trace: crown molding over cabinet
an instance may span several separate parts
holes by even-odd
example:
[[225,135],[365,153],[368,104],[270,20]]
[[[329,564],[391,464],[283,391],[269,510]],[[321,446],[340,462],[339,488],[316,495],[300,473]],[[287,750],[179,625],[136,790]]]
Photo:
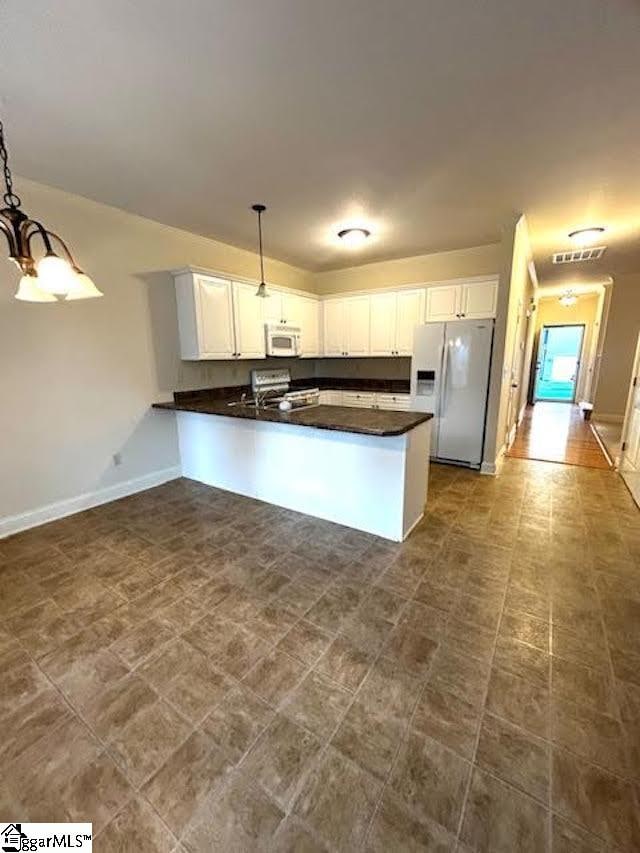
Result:
[[466,279],[319,297],[309,293],[268,284],[269,299],[255,299],[255,281],[235,278],[191,267],[174,272],[178,313],[181,355],[184,360],[265,359],[265,323],[271,321],[288,323],[301,328],[302,357],[352,358],[357,357],[407,357],[411,355],[414,327],[420,323],[492,318],[496,312],[498,276],[484,276]]

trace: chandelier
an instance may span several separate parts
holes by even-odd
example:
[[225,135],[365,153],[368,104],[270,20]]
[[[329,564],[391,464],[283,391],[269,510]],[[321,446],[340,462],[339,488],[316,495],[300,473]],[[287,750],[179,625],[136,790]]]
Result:
[[[14,261],[22,273],[15,299],[28,302],[51,302],[95,298],[103,295],[88,276],[79,268],[66,244],[58,235],[44,227],[39,221],[32,219],[21,210],[21,198],[14,192],[11,173],[8,164],[8,155],[4,140],[3,124],[0,120],[0,160],[4,174],[5,192],[3,196],[5,207],[0,209],[0,231],[7,239],[10,259]],[[33,255],[32,244],[39,239],[45,254],[37,260]],[[62,251],[63,258],[54,251],[54,246]]]

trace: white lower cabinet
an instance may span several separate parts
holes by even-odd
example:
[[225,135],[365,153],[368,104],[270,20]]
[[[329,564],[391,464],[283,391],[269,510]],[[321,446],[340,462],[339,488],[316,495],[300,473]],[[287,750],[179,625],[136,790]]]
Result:
[[326,405],[343,405],[343,392],[338,390],[324,390],[320,392],[320,403]]
[[320,395],[320,405],[339,405],[351,407],[404,411],[410,411],[410,394],[396,394],[331,390],[321,390]]
[[342,391],[342,398],[343,400],[342,405],[351,407],[370,408],[375,408],[376,400],[376,396],[374,393],[360,392]]
[[410,410],[410,394],[383,394],[381,393],[376,395],[376,407],[380,409],[391,410],[406,411]]

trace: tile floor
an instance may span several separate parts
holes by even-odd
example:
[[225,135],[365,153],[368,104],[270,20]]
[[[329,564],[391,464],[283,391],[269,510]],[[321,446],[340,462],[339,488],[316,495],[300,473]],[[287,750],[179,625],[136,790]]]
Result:
[[93,820],[97,851],[492,851],[628,851],[640,849],[640,515],[620,480],[613,472],[509,459],[498,479],[433,465],[428,516],[403,546],[181,480],[0,542],[0,761],[0,811],[8,820]]

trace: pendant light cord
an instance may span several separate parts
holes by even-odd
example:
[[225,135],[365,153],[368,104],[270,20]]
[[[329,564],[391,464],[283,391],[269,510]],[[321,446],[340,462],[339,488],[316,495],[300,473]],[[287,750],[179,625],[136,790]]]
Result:
[[2,121],[0,119],[0,158],[2,165],[6,191],[3,196],[3,200],[9,208],[16,209],[21,206],[21,200],[19,196],[13,192],[12,175],[8,163],[8,154],[4,139],[4,129]]
[[260,265],[261,271],[261,283],[264,283],[264,270],[263,251],[262,228],[261,222],[262,210],[258,210],[258,218],[259,240]]

